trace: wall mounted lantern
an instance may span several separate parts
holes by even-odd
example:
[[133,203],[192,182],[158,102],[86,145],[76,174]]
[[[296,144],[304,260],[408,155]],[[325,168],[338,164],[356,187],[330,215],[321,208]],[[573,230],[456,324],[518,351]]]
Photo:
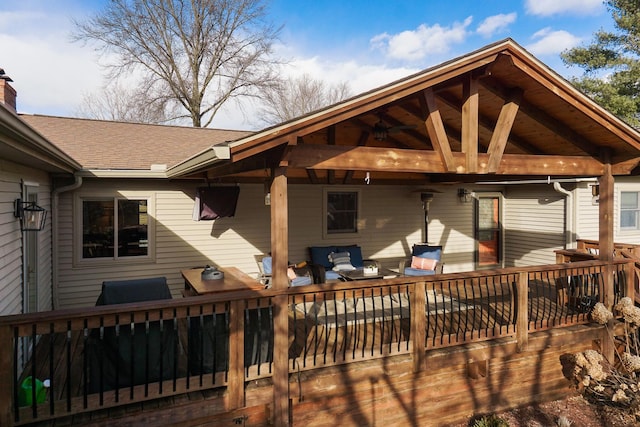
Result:
[[473,197],[473,193],[469,190],[464,188],[459,188],[457,194],[458,198],[461,203],[467,203],[471,201]]
[[15,199],[14,216],[20,219],[21,227],[21,231],[39,231],[44,228],[46,219],[47,211],[43,208],[39,206],[34,202],[26,202],[21,199]]
[[592,205],[598,205],[599,203],[599,185],[597,184],[591,186],[592,198]]

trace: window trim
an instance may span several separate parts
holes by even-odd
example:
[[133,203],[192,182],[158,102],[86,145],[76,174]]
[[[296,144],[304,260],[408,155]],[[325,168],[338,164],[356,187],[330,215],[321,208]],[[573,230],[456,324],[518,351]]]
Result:
[[[640,230],[640,191],[627,191],[621,190],[620,193],[619,206],[619,212],[618,216],[619,226],[621,231],[629,231]],[[636,193],[636,207],[633,209],[626,209],[622,207],[623,193]],[[622,214],[626,211],[632,211],[636,212],[636,222],[634,226],[622,226]]]
[[[357,236],[359,233],[361,228],[360,223],[362,212],[362,193],[360,188],[354,187],[323,187],[323,194],[322,219],[322,227],[323,239],[337,238],[347,236]],[[327,207],[329,193],[356,193],[357,197],[356,208],[356,216],[355,220],[356,224],[356,231],[354,232],[328,233],[328,226],[327,215],[328,211]]]
[[[74,198],[73,214],[74,218],[72,227],[73,237],[73,253],[74,267],[82,267],[102,265],[112,265],[135,264],[155,262],[156,258],[155,213],[155,198],[148,192],[110,192],[108,193],[87,193],[77,194]],[[107,201],[110,200],[114,202],[114,214],[117,215],[117,204],[118,200],[146,200],[147,204],[147,227],[148,250],[147,255],[124,257],[118,257],[114,251],[114,257],[87,258],[83,258],[83,201]]]

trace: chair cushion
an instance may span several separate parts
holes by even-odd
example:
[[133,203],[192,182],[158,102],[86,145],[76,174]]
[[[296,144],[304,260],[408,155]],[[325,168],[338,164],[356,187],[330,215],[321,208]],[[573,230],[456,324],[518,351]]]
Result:
[[435,270],[438,261],[434,259],[429,258],[425,258],[414,256],[413,255],[411,264],[411,268],[415,269],[428,270]]
[[342,277],[338,272],[330,270],[327,270],[325,274],[325,281],[332,280],[342,280]]
[[351,263],[354,267],[359,268],[364,266],[363,258],[361,248],[357,245],[350,245],[348,246],[339,246],[335,252],[348,252],[350,255],[350,259]]
[[355,267],[351,264],[349,252],[331,252],[328,258],[333,264],[333,271],[348,271],[355,270]]
[[291,286],[301,286],[308,285],[312,284],[312,280],[311,277],[307,276],[296,276],[295,278],[291,280]]
[[267,275],[271,275],[272,273],[272,257],[270,256],[266,256],[262,258],[263,273]]
[[329,254],[333,252],[338,252],[337,247],[335,246],[313,246],[309,248],[309,252],[312,264],[322,265],[326,270],[330,270],[333,266],[332,262],[328,258]]
[[409,267],[404,269],[404,275],[409,276],[417,276],[430,275],[434,275],[435,271],[434,270],[430,270],[418,269]]
[[434,259],[438,261],[441,261],[442,248],[441,246],[419,245],[414,245],[412,251],[412,256],[417,256],[417,257]]

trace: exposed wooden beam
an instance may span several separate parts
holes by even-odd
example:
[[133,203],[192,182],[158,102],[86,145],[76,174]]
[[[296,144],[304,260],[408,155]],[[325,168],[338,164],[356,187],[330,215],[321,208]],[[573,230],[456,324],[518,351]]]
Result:
[[[551,131],[564,139],[584,152],[595,157],[599,156],[599,147],[594,143],[585,138],[581,135],[567,127],[566,123],[558,121],[540,109],[527,103],[525,99],[520,102],[519,111],[523,114],[536,121]],[[481,81],[482,86],[496,95],[506,100],[510,95],[508,91],[494,78],[488,78]]]
[[466,161],[467,171],[474,174],[477,170],[479,138],[479,98],[478,89],[479,85],[478,80],[470,75],[464,80],[463,85],[462,126],[461,132],[462,152],[466,154]]
[[[510,142],[527,153],[530,154],[547,154],[538,148],[513,133],[510,136]],[[455,110],[460,112],[462,109],[462,103],[449,93],[437,93],[437,99],[445,103]],[[479,125],[483,128],[492,132],[495,124],[494,120],[493,120],[484,115],[479,114]],[[479,141],[479,145],[482,146],[482,141]],[[448,131],[450,135],[452,134]]]
[[453,161],[452,152],[443,123],[441,115],[439,111],[433,90],[428,88],[423,91],[423,96],[419,99],[424,100],[424,105],[427,110],[427,116],[425,122],[426,129],[434,149],[440,157],[441,161],[445,166],[449,172],[455,171],[455,166]]
[[[306,172],[308,177],[311,184],[317,184],[319,183],[317,175],[314,170],[310,169],[307,169]],[[304,141],[303,137],[298,137],[297,139],[297,143],[299,144],[303,144],[305,142]]]
[[[369,132],[365,131],[363,131],[360,135],[357,146],[365,146],[367,141],[369,137]],[[345,184],[349,184],[352,180],[354,171],[352,170],[348,170],[350,171],[347,171],[343,180],[344,185]]]
[[[305,144],[291,149],[289,166],[293,168],[306,168],[330,170],[346,170],[433,173],[442,174],[451,172],[442,162],[439,154],[430,150],[411,150],[376,147],[330,146]],[[586,156],[560,156],[504,154],[499,168],[493,173],[501,175],[549,176],[547,175],[575,176],[578,170],[581,176],[602,175],[603,165],[599,160]],[[467,174],[465,164],[466,156],[462,153],[451,153],[455,174]],[[478,158],[478,174],[489,174],[488,164],[490,155],[479,153]]]
[[522,97],[523,90],[519,89],[513,89],[501,109],[489,146],[488,152],[489,156],[488,172],[495,172],[499,168],[504,151],[509,138],[510,133],[517,114]]
[[[332,125],[327,128],[327,141],[330,146],[334,146],[336,143],[336,129],[335,125]],[[335,182],[335,172],[333,169],[329,169],[327,173],[327,178],[328,184],[334,184]]]

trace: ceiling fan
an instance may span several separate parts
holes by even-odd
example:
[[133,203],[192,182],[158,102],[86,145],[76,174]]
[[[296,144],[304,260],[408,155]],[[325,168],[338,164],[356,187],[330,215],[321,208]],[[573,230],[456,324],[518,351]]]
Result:
[[390,133],[394,133],[402,131],[408,129],[414,129],[417,127],[414,125],[400,125],[390,126],[386,124],[383,119],[380,113],[378,122],[375,123],[373,127],[373,135],[375,140],[379,141],[383,141],[387,138]]

